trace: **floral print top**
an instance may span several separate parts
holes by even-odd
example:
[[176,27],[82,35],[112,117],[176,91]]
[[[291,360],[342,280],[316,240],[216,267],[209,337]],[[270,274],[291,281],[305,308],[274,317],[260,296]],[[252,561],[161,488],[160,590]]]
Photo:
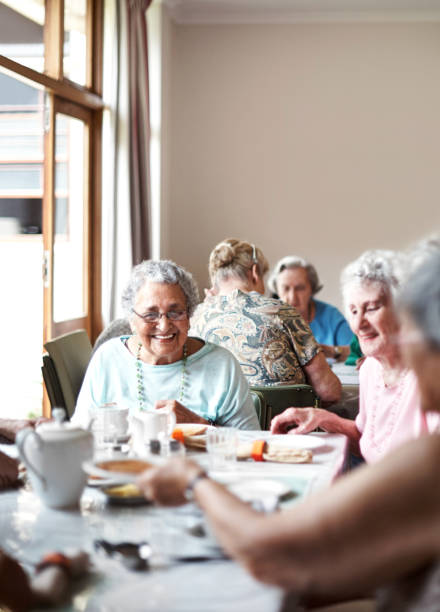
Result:
[[302,366],[308,363],[320,350],[309,327],[294,308],[276,299],[268,298],[256,292],[245,293],[240,290],[235,290],[227,295],[208,296],[203,303],[198,306],[191,320],[190,334],[223,346],[231,351],[239,362],[250,385],[303,384],[307,382]]

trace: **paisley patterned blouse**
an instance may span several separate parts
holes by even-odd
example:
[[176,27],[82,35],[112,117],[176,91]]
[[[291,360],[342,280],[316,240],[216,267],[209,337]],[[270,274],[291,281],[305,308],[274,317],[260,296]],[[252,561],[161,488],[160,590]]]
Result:
[[190,334],[223,346],[231,351],[239,362],[250,385],[293,384],[302,384],[307,381],[302,367],[310,361],[320,350],[309,327],[294,308],[278,300],[266,297],[256,292],[245,293],[238,289],[227,295],[209,296],[198,306],[191,320]]

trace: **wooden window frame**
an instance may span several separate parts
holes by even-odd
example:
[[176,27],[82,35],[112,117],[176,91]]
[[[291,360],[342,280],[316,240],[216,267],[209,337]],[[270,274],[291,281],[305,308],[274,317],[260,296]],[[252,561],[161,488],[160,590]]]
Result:
[[[104,107],[102,96],[103,70],[103,42],[104,0],[87,0],[86,37],[86,86],[80,85],[63,76],[64,0],[45,0],[44,51],[45,55],[44,72],[40,72],[17,62],[5,56],[0,55],[0,66],[10,72],[12,76],[21,77],[43,88],[51,104],[46,116],[46,123],[54,122],[55,108],[68,108],[70,103],[72,109],[82,108],[88,114],[88,152],[89,172],[86,178],[89,200],[89,231],[86,237],[88,254],[87,262],[89,283],[88,290],[88,316],[84,326],[93,342],[102,329],[101,300],[101,254],[102,250],[101,227],[102,169],[102,118]],[[52,140],[45,148],[45,162],[44,199],[52,198],[43,204],[43,241],[46,235],[53,236],[53,187],[55,146]],[[43,343],[56,335],[57,326],[48,318],[45,304],[45,323],[43,331]],[[43,413],[47,415],[50,411],[46,393],[43,404]],[[53,139],[54,129],[49,137]],[[52,274],[51,265],[47,269]]]

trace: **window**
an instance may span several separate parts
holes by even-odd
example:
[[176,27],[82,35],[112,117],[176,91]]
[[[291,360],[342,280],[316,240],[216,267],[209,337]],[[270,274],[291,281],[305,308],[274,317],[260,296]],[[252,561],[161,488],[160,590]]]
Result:
[[66,331],[83,328],[94,338],[101,329],[100,278],[101,125],[103,104],[101,95],[102,69],[102,0],[19,0],[0,0],[0,249],[3,263],[0,280],[9,298],[2,311],[2,320],[7,321],[2,338],[8,347],[8,361],[0,390],[0,416],[26,417],[35,414],[48,413],[48,400],[44,399],[41,372],[42,345],[45,341]]

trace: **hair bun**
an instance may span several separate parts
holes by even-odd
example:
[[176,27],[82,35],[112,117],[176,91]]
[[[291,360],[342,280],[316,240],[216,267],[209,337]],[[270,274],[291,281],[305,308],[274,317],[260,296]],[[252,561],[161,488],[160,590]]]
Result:
[[231,266],[233,264],[236,257],[236,253],[233,247],[230,243],[226,242],[220,242],[215,248],[212,254],[212,259],[218,269]]

